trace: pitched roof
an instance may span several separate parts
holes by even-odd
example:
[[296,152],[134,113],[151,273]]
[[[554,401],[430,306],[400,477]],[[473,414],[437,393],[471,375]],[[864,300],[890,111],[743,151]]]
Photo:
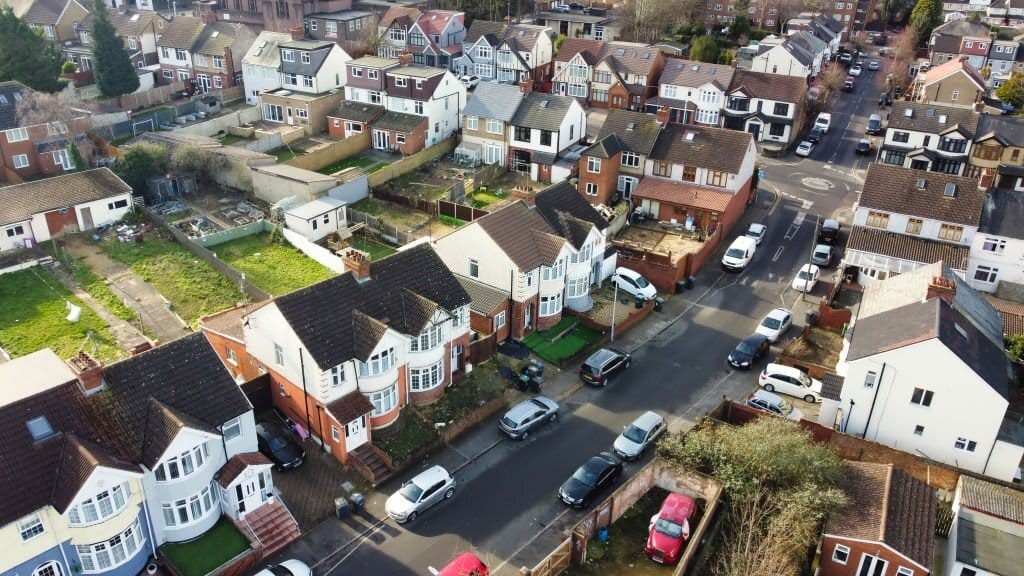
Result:
[[257,452],[250,453],[241,453],[234,456],[227,461],[221,468],[216,477],[217,482],[225,489],[244,471],[250,466],[265,465],[272,465],[271,461],[261,453]]
[[824,532],[827,536],[885,543],[925,568],[931,568],[934,545],[934,528],[937,511],[937,500],[933,491],[924,483],[890,464],[848,461],[840,486],[848,496],[848,504],[827,520]]
[[969,255],[969,247],[866,227],[852,225],[847,245],[847,250],[855,250],[868,253],[879,254],[923,264],[928,264],[944,260],[954,270],[966,271]]
[[543,265],[553,265],[565,242],[543,218],[537,210],[532,209],[520,200],[474,221],[516,265],[522,271],[531,271]]
[[580,155],[602,158],[611,158],[618,154],[622,151],[622,143],[614,132],[605,136],[600,137],[590,146],[583,151]]
[[959,38],[964,36],[981,37],[987,37],[991,35],[991,30],[989,26],[981,22],[977,22],[967,18],[961,18],[948,21],[934,28],[931,34],[933,40],[938,36],[948,36],[955,37],[959,43]]
[[523,24],[514,24],[507,27],[502,38],[504,43],[508,43],[509,47],[519,51],[523,51],[527,52],[532,51],[538,39],[544,35],[553,32],[550,28],[546,26]]
[[60,514],[65,513],[75,497],[93,472],[100,467],[122,470],[141,475],[141,470],[137,465],[116,457],[97,445],[70,432],[66,437],[58,465],[59,469],[51,498],[51,502]]
[[728,88],[730,94],[737,91],[741,91],[751,97],[782,102],[796,103],[802,106],[807,89],[807,81],[801,77],[772,74],[741,69],[736,69],[732,82]]
[[197,40],[204,30],[205,26],[201,18],[183,15],[178,15],[165,26],[157,41],[158,46],[177,49],[192,50]]
[[491,36],[494,41],[501,38],[505,31],[507,25],[503,22],[497,22],[479,19],[475,19],[468,29],[465,37],[463,41],[465,46],[469,46],[474,44],[483,36]]
[[520,106],[524,96],[517,85],[483,82],[478,85],[469,99],[462,113],[466,116],[476,116],[482,118],[499,120],[506,122],[511,120]]
[[[122,11],[116,8],[108,7],[107,12],[109,21],[122,36],[139,36],[156,20],[163,20],[165,25],[169,20],[157,12],[145,11]],[[81,25],[92,31],[96,15],[91,13],[83,19]],[[157,31],[162,31],[162,28],[153,28]]]
[[327,114],[328,117],[335,117],[343,119],[366,123],[371,121],[383,114],[385,110],[383,106],[349,100],[343,100],[339,105],[335,111]]
[[327,410],[339,423],[346,424],[374,410],[374,406],[364,394],[357,391],[341,397],[327,404]]
[[428,10],[421,13],[415,22],[423,32],[428,35],[434,35],[441,34],[447,26],[450,21],[454,19],[460,21],[464,19],[464,13],[450,10]]
[[405,133],[409,133],[419,126],[428,122],[427,117],[404,113],[391,111],[387,111],[383,115],[372,121],[371,126],[377,129],[386,130]]
[[71,206],[124,194],[131,194],[132,188],[108,169],[104,167],[14,185],[0,188],[0,225],[28,220],[35,214]]
[[560,127],[562,121],[568,113],[575,100],[573,97],[532,92],[525,95],[510,122],[514,126],[520,126],[530,128],[553,131],[557,131]]
[[193,50],[197,53],[221,56],[230,48],[238,48],[236,54],[244,54],[243,48],[247,51],[256,35],[244,24],[224,21],[217,21],[205,25],[204,29],[197,40]]
[[312,76],[316,76],[334,48],[341,49],[336,43],[328,41],[293,40],[279,45],[279,49],[286,50],[292,50],[309,53],[310,59],[309,63],[303,63],[301,58],[297,57],[291,62],[282,60],[280,70],[284,72]]
[[992,137],[1005,146],[1024,147],[1024,118],[1009,116],[1000,116],[985,114],[980,116],[976,129],[976,135],[975,142],[979,142]]
[[409,23],[414,22],[418,17],[420,13],[419,8],[408,6],[400,6],[396,5],[388,8],[388,9],[381,18],[379,25],[380,28],[389,28],[394,21],[404,18],[407,19]]
[[[899,100],[894,102],[888,125],[889,129],[909,130],[933,134],[945,133],[954,127],[961,129],[971,139],[976,133],[980,115],[969,108],[956,107],[937,104]],[[908,109],[911,115],[907,117]]]
[[599,59],[600,54],[605,42],[598,40],[567,37],[563,42],[554,57],[554,62],[569,62],[576,54],[581,54],[588,64],[595,64]]
[[489,316],[494,313],[501,306],[505,306],[509,297],[509,293],[479,282],[471,278],[460,275],[455,275],[458,281],[470,296],[471,300],[470,306],[472,311],[482,315]]
[[59,18],[71,0],[35,0],[22,18],[25,22],[33,24],[57,24]]
[[5,81],[0,83],[0,131],[6,130],[19,127],[20,123],[17,117],[17,104],[23,93],[27,93],[29,89],[23,84],[17,81]]
[[[662,130],[653,149],[649,156],[653,159],[683,165],[690,165],[711,170],[735,174],[739,173],[752,140],[751,133],[705,126],[670,124]],[[689,134],[693,134],[692,139],[687,139]]]
[[371,280],[361,283],[349,272],[277,298],[274,302],[319,367],[326,369],[354,358],[365,360],[387,327],[408,335],[419,335],[430,318],[427,311],[437,307],[450,312],[470,302],[469,296],[430,246],[420,244],[370,264]]
[[723,91],[727,90],[732,82],[737,70],[727,65],[720,65],[680,59],[667,59],[659,81],[659,84],[692,87],[696,88],[710,83]]
[[221,335],[232,338],[240,342],[244,341],[243,323],[246,316],[266,305],[269,301],[233,307],[220,312],[205,316],[200,319],[200,324],[202,328]]
[[606,119],[598,135],[599,140],[613,134],[617,137],[622,149],[643,156],[649,155],[656,144],[661,128],[656,116],[639,112],[615,109],[610,109],[607,114]]
[[734,195],[724,190],[654,177],[645,177],[633,192],[637,197],[646,198],[658,201],[704,209],[716,212],[724,212]]
[[544,219],[555,231],[568,240],[577,250],[583,246],[593,226],[599,231],[608,227],[608,223],[590,203],[586,201],[568,181],[562,181],[539,192],[535,197],[536,209]]
[[1002,318],[1005,336],[1024,335],[1024,304],[990,295],[984,295],[985,299],[996,309]]
[[[984,191],[978,188],[977,180],[936,172],[926,172],[887,164],[873,163],[868,167],[859,202],[860,207],[886,211],[970,226],[978,226],[981,221],[982,211],[986,198]],[[948,190],[953,196],[947,195]]]
[[1024,492],[1008,487],[971,476],[962,473],[959,480],[958,488],[961,506],[1018,524],[1024,524]]
[[979,90],[984,90],[985,86],[985,81],[977,70],[966,60],[953,59],[929,70],[923,73],[923,85],[926,87],[943,80],[953,75],[961,72],[977,85]]

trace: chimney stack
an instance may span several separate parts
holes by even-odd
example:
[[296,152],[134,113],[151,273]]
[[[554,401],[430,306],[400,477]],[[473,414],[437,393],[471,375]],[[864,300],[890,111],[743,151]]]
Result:
[[357,280],[361,282],[366,281],[370,279],[370,270],[371,260],[369,254],[354,248],[347,248],[341,255],[345,268],[353,273]]
[[667,106],[661,106],[658,110],[656,118],[657,118],[657,123],[663,126],[667,125],[669,120],[670,110]]
[[102,371],[103,365],[88,354],[84,352],[79,352],[76,356],[68,360],[68,364],[77,377],[82,392],[87,396],[102,390],[105,386]]
[[528,78],[519,82],[519,86],[521,94],[528,94],[532,92],[533,88],[533,82],[532,78]]
[[413,64],[413,55],[409,52],[403,52],[399,54],[397,58],[401,64],[401,65],[405,66],[409,66]]
[[304,40],[306,36],[305,32],[305,28],[302,26],[298,26],[291,29],[290,28],[290,32],[292,39],[296,41],[300,40]]
[[209,24],[217,21],[216,10],[215,12],[216,2],[208,0],[204,0],[196,2],[196,14],[200,17],[204,24]]
[[929,284],[926,295],[926,301],[935,298],[940,298],[951,305],[956,293],[956,286],[954,282],[946,278],[939,276],[932,278]]

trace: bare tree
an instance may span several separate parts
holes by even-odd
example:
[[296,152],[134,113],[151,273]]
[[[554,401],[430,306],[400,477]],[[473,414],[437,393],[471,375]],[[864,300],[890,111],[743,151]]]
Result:
[[919,38],[917,30],[911,26],[907,26],[893,38],[893,59],[898,62],[901,61],[908,63],[916,59],[916,55]]
[[625,10],[621,13],[623,17],[623,28],[628,34],[630,40],[638,42],[653,42],[659,40],[667,27],[674,26],[678,22],[676,9],[671,0],[629,0],[626,4]]
[[[16,117],[21,126],[47,125],[48,133],[53,136],[65,135],[75,143],[87,166],[78,169],[89,167],[96,153],[97,145],[89,135],[92,125],[90,105],[70,97],[65,92],[51,93],[29,90],[23,92],[21,99],[16,106]],[[81,139],[78,135],[85,135]]]
[[214,174],[227,168],[227,161],[225,157],[215,153],[213,149],[191,144],[177,146],[170,155],[170,166],[178,171],[195,173],[201,179],[205,181],[211,180]]
[[845,73],[841,67],[834,63],[832,63],[820,73],[815,83],[823,88],[825,92],[824,97],[826,97],[833,92],[837,91],[842,87],[845,77]]

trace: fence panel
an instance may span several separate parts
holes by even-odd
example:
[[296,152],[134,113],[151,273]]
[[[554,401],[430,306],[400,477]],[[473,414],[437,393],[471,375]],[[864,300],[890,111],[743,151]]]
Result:
[[531,570],[531,576],[557,576],[570,568],[572,563],[573,537],[569,537],[564,540],[546,557]]
[[325,147],[314,150],[286,161],[285,164],[312,171],[316,171],[325,167],[363,152],[370,148],[370,132],[366,131],[355,136],[335,141]]
[[479,364],[493,356],[497,350],[497,340],[494,333],[470,343],[470,361],[475,365]]
[[456,147],[456,138],[453,137],[438,143],[421,151],[388,165],[374,173],[369,175],[369,183],[370,187],[376,187],[392,179],[417,169],[421,166],[451,152]]

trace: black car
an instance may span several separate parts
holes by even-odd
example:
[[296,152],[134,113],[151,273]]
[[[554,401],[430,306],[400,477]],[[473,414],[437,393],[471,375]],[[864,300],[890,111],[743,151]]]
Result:
[[820,142],[824,134],[824,132],[821,128],[815,127],[810,130],[806,139],[806,140],[813,143],[817,143]]
[[835,245],[839,238],[840,225],[839,222],[833,219],[826,219],[819,230],[818,235],[817,242],[822,244]]
[[291,438],[278,424],[269,422],[262,422],[255,425],[259,451],[268,457],[280,470],[288,470],[300,467],[305,457],[305,451],[296,443]]
[[766,335],[755,333],[743,338],[728,356],[727,360],[730,365],[736,368],[745,369],[749,368],[756,360],[768,352],[771,343],[769,339]]
[[869,154],[871,150],[871,144],[869,140],[865,139],[860,139],[856,145],[855,150],[856,154]]
[[618,348],[609,346],[595,352],[579,367],[579,376],[583,382],[597,386],[607,386],[613,374],[621,370],[630,368],[631,355],[627,352]]
[[596,493],[615,482],[623,471],[623,463],[618,457],[608,452],[602,452],[579,467],[574,473],[558,490],[559,499],[564,503],[575,508],[583,508]]

